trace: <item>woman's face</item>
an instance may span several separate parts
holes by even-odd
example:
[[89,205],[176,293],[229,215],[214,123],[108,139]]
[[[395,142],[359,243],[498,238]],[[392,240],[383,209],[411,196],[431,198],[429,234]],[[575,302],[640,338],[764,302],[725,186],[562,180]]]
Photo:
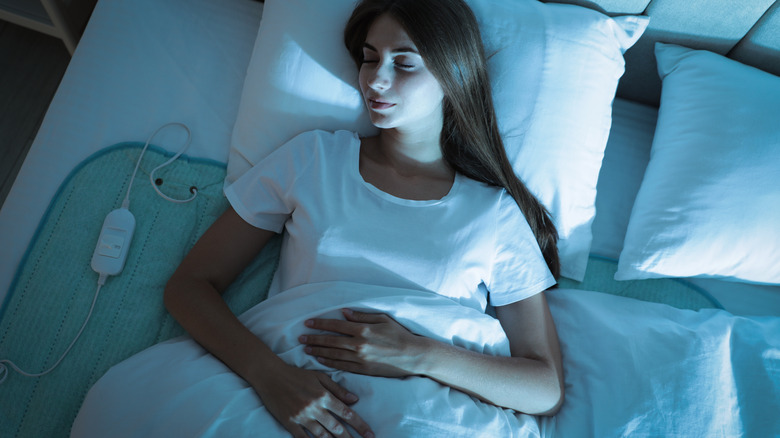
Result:
[[362,94],[373,124],[379,128],[422,129],[441,129],[443,93],[441,86],[425,65],[415,46],[399,23],[389,15],[385,14],[375,20],[368,32],[363,50],[364,61],[360,68],[359,81]]

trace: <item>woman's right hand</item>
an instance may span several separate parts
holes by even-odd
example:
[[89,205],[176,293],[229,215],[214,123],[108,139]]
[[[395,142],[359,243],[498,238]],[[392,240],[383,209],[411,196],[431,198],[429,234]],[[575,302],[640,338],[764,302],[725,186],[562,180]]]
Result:
[[373,438],[374,435],[367,423],[348,406],[358,401],[358,397],[334,382],[327,374],[284,364],[281,369],[256,384],[251,383],[268,410],[294,437],[307,438],[306,429],[315,437],[350,437],[348,430],[339,420],[340,419],[354,428],[362,437]]

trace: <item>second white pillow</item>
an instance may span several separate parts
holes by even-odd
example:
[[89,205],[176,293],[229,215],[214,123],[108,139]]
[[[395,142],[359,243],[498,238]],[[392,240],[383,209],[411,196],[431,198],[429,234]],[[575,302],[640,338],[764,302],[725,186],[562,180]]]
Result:
[[633,208],[615,279],[622,280],[661,277],[710,277],[780,285],[780,123],[780,78],[711,52],[658,43],[655,48],[659,72],[663,80],[660,109],[649,163]]

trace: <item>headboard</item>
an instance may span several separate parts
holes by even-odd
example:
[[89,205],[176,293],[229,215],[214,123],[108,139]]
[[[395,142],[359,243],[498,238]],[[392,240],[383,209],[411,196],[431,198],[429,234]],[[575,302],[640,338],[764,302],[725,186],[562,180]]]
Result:
[[780,75],[780,1],[776,0],[555,0],[554,3],[570,3],[592,8],[611,16],[631,14],[648,15],[651,22],[642,37],[625,55],[626,70],[616,92],[619,97],[655,106],[659,105],[661,85],[656,69],[654,46],[656,42],[672,43],[692,48],[712,51],[776,75]]

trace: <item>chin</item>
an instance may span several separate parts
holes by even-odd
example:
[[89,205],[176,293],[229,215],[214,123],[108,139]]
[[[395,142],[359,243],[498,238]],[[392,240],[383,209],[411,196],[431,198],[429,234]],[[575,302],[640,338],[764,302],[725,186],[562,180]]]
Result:
[[385,117],[378,116],[371,116],[370,119],[373,126],[380,129],[388,129],[396,127],[395,123],[391,120]]

